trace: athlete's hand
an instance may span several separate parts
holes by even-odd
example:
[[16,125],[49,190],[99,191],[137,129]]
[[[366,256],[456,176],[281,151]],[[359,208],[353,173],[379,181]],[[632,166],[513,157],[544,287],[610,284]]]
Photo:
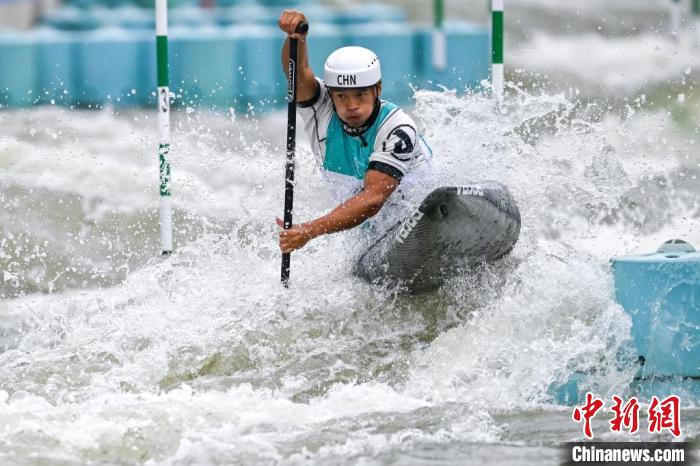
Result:
[[311,229],[303,224],[293,225],[289,230],[284,230],[284,223],[280,218],[276,218],[277,225],[282,229],[279,233],[279,244],[280,248],[283,253],[288,253],[301,248],[307,244],[314,236],[311,231]]
[[296,10],[284,10],[281,15],[278,21],[279,28],[286,33],[292,38],[297,39],[303,39],[306,37],[307,33],[300,34],[295,32],[298,25],[303,22],[308,22],[304,14]]

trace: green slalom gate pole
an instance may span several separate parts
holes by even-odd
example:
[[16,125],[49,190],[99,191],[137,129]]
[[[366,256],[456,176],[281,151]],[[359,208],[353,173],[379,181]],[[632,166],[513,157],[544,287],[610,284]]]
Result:
[[493,94],[499,101],[503,99],[504,87],[503,47],[504,39],[504,25],[503,0],[491,0],[492,18],[492,52],[491,56],[492,60],[491,74],[492,82],[492,90]]
[[444,70],[447,66],[447,58],[446,35],[444,29],[444,0],[434,0],[434,20],[432,38],[432,63],[435,69],[440,70]]
[[700,0],[692,0],[691,10],[694,17],[695,29],[695,44],[700,47]]
[[679,39],[681,33],[682,25],[681,19],[682,13],[682,5],[680,0],[671,0],[669,8],[670,22],[669,29],[670,27],[670,33],[673,39]]
[[170,166],[168,158],[170,146],[170,117],[168,57],[168,23],[167,0],[156,0],[156,37],[157,59],[157,93],[159,137],[159,175],[160,209],[159,213],[160,223],[160,236],[162,255],[170,255],[173,249],[172,221],[171,174]]

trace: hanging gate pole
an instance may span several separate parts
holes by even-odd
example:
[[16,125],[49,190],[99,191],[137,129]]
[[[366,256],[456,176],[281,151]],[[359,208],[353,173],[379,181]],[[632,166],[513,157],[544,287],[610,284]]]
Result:
[[446,36],[444,28],[444,0],[434,0],[434,24],[432,36],[432,63],[435,69],[442,71],[447,67],[447,51]]
[[498,101],[502,100],[504,89],[503,45],[504,39],[504,16],[503,12],[504,0],[491,0],[492,12],[492,67],[491,71],[492,85],[492,90],[494,95]]
[[159,140],[159,179],[160,209],[159,213],[161,249],[163,255],[170,255],[173,249],[172,230],[172,207],[170,179],[171,175],[168,157],[170,145],[170,115],[168,63],[168,23],[167,0],[156,0],[156,38],[157,60],[157,93]]

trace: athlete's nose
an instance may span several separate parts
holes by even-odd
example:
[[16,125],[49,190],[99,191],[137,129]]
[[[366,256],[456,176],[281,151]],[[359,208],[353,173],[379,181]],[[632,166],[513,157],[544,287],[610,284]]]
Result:
[[359,109],[360,99],[356,99],[355,97],[351,97],[348,102],[347,106],[347,110],[350,111],[354,111]]

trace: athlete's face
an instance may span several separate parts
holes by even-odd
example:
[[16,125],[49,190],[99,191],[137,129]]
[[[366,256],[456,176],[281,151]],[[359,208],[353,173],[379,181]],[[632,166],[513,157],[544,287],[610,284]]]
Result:
[[381,94],[381,83],[376,84],[378,85],[369,88],[353,89],[332,89],[330,92],[332,100],[339,117],[351,127],[360,127],[368,120],[373,111],[375,99]]

